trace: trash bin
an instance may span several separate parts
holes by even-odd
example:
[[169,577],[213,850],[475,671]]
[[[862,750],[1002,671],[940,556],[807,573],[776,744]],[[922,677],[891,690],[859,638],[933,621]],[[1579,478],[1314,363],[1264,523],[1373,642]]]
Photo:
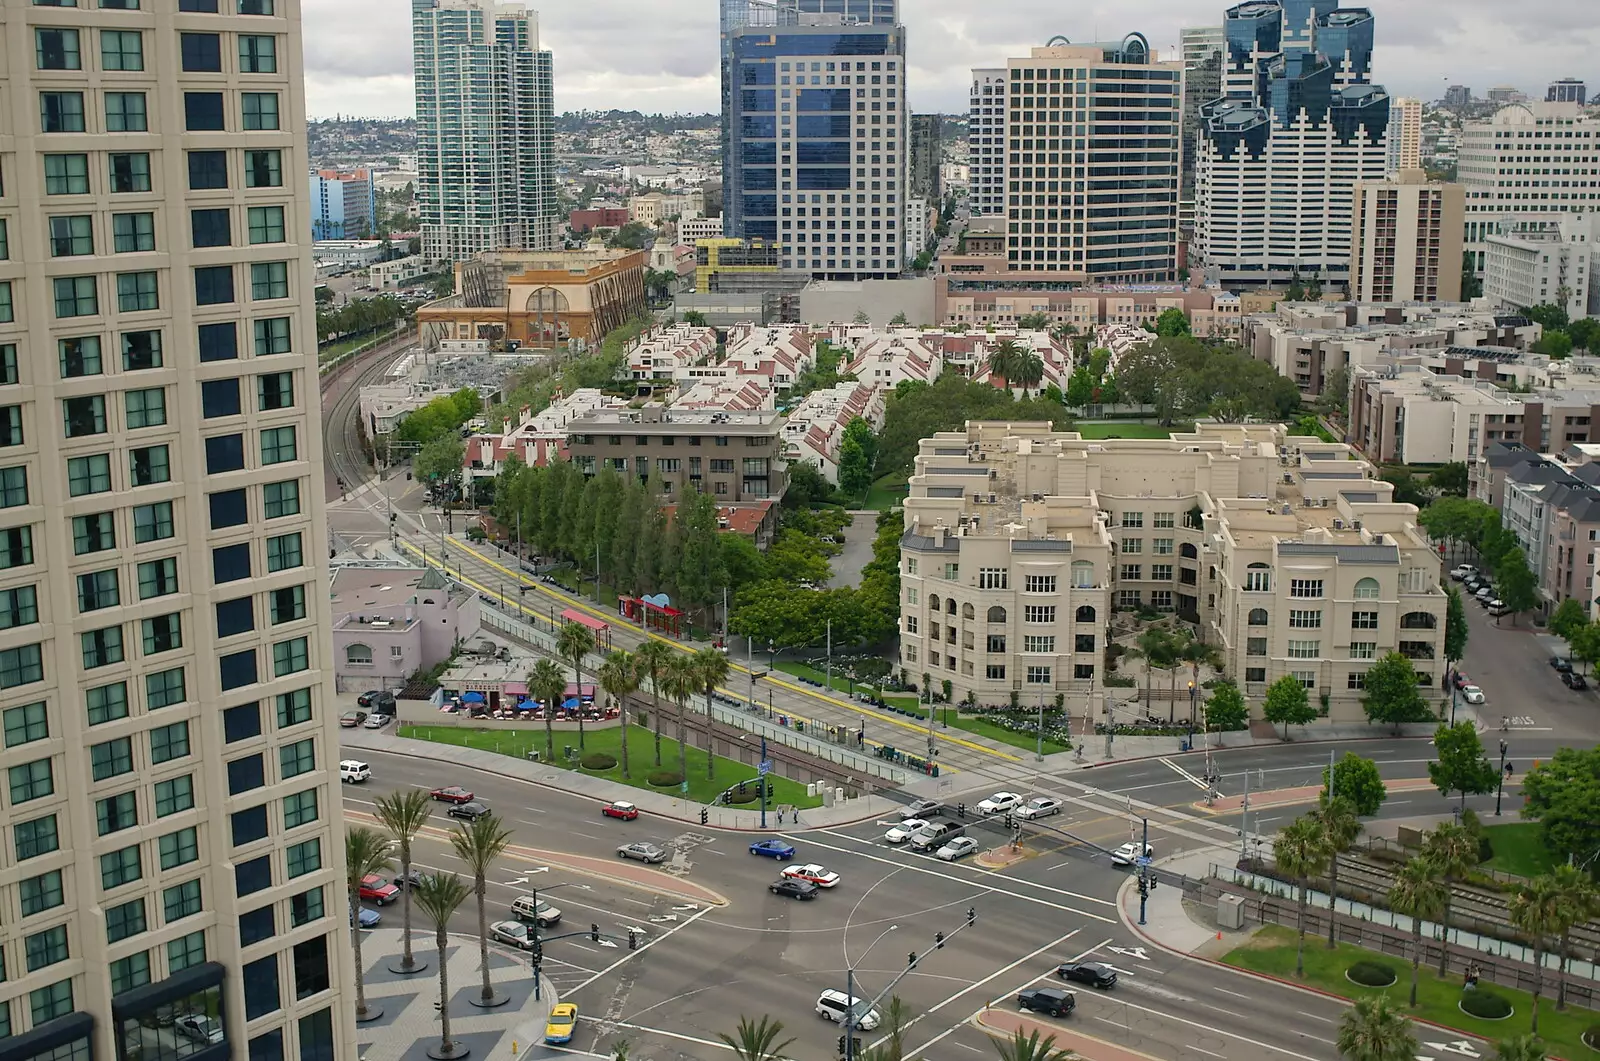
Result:
[[1192,742],[1188,739],[1182,739],[1180,742],[1180,752],[1186,752],[1192,750]]

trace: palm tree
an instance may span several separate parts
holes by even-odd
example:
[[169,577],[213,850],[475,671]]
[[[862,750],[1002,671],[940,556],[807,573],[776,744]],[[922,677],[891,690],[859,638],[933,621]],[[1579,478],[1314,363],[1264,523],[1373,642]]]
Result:
[[1508,900],[1508,915],[1512,925],[1530,937],[1533,954],[1534,978],[1530,1031],[1536,1034],[1538,1030],[1539,1003],[1544,981],[1544,946],[1548,936],[1562,933],[1566,927],[1563,922],[1566,911],[1561,891],[1552,874],[1542,874],[1528,884],[1516,886]]
[[1495,1045],[1495,1052],[1492,1061],[1545,1061],[1547,1055],[1543,1043],[1536,1035],[1528,1034],[1499,1040]]
[[883,1061],[904,1061],[903,1033],[913,1019],[909,1007],[899,995],[893,995],[885,1008],[883,1026],[886,1030],[883,1047],[884,1056]]
[[624,650],[614,650],[608,654],[599,670],[599,682],[619,709],[622,772],[624,779],[631,779],[629,759],[627,697],[639,687],[639,677],[635,657]]
[[730,669],[727,657],[720,649],[708,647],[700,650],[689,658],[700,686],[705,690],[707,713],[707,736],[708,756],[707,775],[708,779],[714,778],[714,719],[713,696],[715,688],[727,679]]
[[1072,1050],[1056,1047],[1055,1035],[1050,1035],[1042,1040],[1037,1030],[1025,1035],[1020,1026],[1010,1040],[995,1040],[995,1047],[1002,1061],[1064,1061],[1077,1056]]
[[451,842],[457,856],[472,871],[477,907],[482,979],[481,1001],[486,1005],[492,1003],[495,997],[490,975],[486,898],[487,894],[487,875],[494,862],[505,850],[512,838],[511,832],[503,827],[501,820],[495,813],[489,812],[469,823],[458,825],[451,836]]
[[652,693],[653,707],[652,714],[654,738],[654,752],[655,766],[659,768],[662,764],[661,743],[662,726],[661,709],[662,680],[671,662],[678,654],[667,643],[651,639],[641,645],[634,655],[640,674],[640,685],[644,685],[644,679],[648,678]]
[[1302,977],[1306,926],[1305,921],[1309,880],[1323,871],[1328,859],[1326,840],[1316,819],[1308,815],[1296,819],[1281,831],[1274,842],[1274,858],[1278,869],[1298,880],[1298,943],[1296,977]]
[[990,352],[987,360],[992,382],[993,377],[1000,377],[1005,381],[1008,387],[1012,385],[1018,357],[1021,351],[1013,340],[1007,339],[999,341]]
[[1016,355],[1012,369],[1015,376],[1014,382],[1022,388],[1024,398],[1028,397],[1028,391],[1042,380],[1043,372],[1043,360],[1037,352],[1030,348],[1024,348]]
[[1441,977],[1446,976],[1448,956],[1450,899],[1449,882],[1463,877],[1478,864],[1478,842],[1476,837],[1464,827],[1453,822],[1445,822],[1437,826],[1426,838],[1422,851],[1423,856],[1432,859],[1446,883],[1445,902],[1441,915],[1441,953],[1438,972]]
[[468,886],[455,874],[436,873],[423,877],[417,888],[417,903],[434,924],[439,976],[439,1005],[441,1034],[439,1054],[448,1058],[456,1053],[456,1047],[450,1036],[449,989],[446,953],[448,942],[448,922],[470,893]]
[[1571,865],[1560,865],[1552,872],[1554,885],[1562,900],[1563,912],[1560,936],[1560,963],[1558,967],[1558,988],[1556,1010],[1564,1010],[1569,954],[1570,932],[1573,926],[1585,923],[1600,913],[1600,897],[1588,876]]
[[1426,856],[1416,856],[1407,862],[1397,874],[1388,894],[1391,909],[1411,917],[1413,924],[1413,966],[1409,1004],[1414,1008],[1417,1004],[1418,979],[1422,949],[1422,921],[1440,918],[1448,899],[1448,889],[1436,864]]
[[585,745],[585,735],[581,697],[582,677],[582,663],[597,646],[593,631],[579,623],[567,622],[557,636],[557,652],[572,665],[579,707],[578,718],[579,752],[583,752]]
[[547,762],[554,762],[553,718],[565,692],[567,681],[557,664],[549,659],[539,659],[525,680],[530,692],[545,704],[545,724],[547,743],[545,757]]
[[1341,1056],[1349,1061],[1411,1061],[1417,1054],[1418,1044],[1409,1021],[1385,994],[1361,997],[1345,1012],[1340,1022],[1336,1048]]
[[1333,916],[1338,894],[1338,857],[1353,847],[1361,828],[1352,802],[1336,795],[1330,799],[1325,797],[1313,813],[1319,824],[1324,837],[1329,859],[1328,875],[1329,879],[1330,913],[1328,948],[1333,949],[1336,944],[1337,917]]
[[796,1040],[792,1037],[779,1042],[778,1039],[784,1029],[783,1023],[764,1015],[757,1024],[741,1015],[735,1036],[731,1037],[724,1033],[719,1033],[719,1037],[730,1047],[739,1061],[779,1061],[785,1049]]
[[397,845],[401,874],[402,896],[403,954],[400,966],[402,972],[419,972],[426,968],[425,964],[416,960],[413,954],[411,934],[411,895],[413,888],[411,881],[412,845],[415,836],[427,821],[431,813],[431,800],[425,790],[413,788],[379,797],[375,802],[375,816],[394,837]]
[[699,678],[692,658],[680,654],[673,656],[660,680],[663,690],[677,705],[677,739],[680,751],[680,780],[687,780],[686,708],[687,701],[699,688]]
[[377,830],[361,827],[353,827],[345,831],[345,850],[347,866],[347,894],[355,961],[356,1013],[358,1021],[369,1019],[364,984],[364,964],[362,954],[362,936],[358,916],[360,905],[359,890],[364,877],[390,870],[393,865],[390,855],[392,841]]

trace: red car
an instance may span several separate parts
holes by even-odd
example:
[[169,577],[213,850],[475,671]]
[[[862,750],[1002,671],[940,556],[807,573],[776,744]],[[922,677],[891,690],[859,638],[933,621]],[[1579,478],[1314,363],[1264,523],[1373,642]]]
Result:
[[459,804],[467,803],[474,799],[474,793],[459,786],[449,786],[432,790],[430,794],[433,800]]
[[639,816],[639,810],[634,804],[623,801],[614,801],[605,805],[602,810],[603,816],[625,820],[636,820]]
[[399,889],[387,879],[377,874],[372,874],[364,877],[359,886],[359,899],[371,901],[379,905],[385,905],[398,897]]

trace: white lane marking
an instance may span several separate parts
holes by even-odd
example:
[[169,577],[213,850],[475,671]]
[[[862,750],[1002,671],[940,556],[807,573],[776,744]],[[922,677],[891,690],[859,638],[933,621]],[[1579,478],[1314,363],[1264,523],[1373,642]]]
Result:
[[[915,864],[906,864],[863,852],[821,843],[809,837],[804,842],[810,847],[818,847],[844,854],[849,854],[941,878],[947,880],[958,880],[992,892],[1092,918],[1108,924],[1118,924],[1117,919],[1055,903],[1033,896],[995,886],[976,876],[956,875],[955,871],[965,869],[951,863],[942,871]],[[1099,905],[1115,906],[1114,902],[1076,894],[1065,890],[1004,877],[998,874],[987,874],[990,878],[1008,880],[1042,890],[1083,899]],[[827,835],[854,840],[855,838],[831,832]],[[866,847],[874,847],[870,842],[856,841]]]
[[1209,1032],[1304,1061],[1318,1061],[1318,1059],[1281,1047],[1181,1017],[1165,1011],[1153,1009],[1122,1000],[1122,1006],[1170,1020],[1204,1031]]
[[1191,1044],[1187,1044],[1188,1049],[1214,1057],[1221,1058],[1225,1058],[1226,1055],[1216,1053],[1212,1051]]
[[647,1027],[618,1020],[611,1020],[581,1014],[578,1019],[582,1022],[597,1024],[610,1028],[619,1028],[638,1031],[653,1035],[657,1035],[717,1048],[731,1052],[734,1048],[720,1041],[714,1041],[665,1030],[658,1027]]
[[641,945],[638,951],[623,955],[570,990],[575,993],[597,980],[607,975],[626,962],[660,943],[675,933],[687,927],[710,912],[711,908],[707,907],[695,913],[671,928],[647,938]]
[[1303,1011],[1297,1011],[1299,1015],[1307,1017],[1311,1019],[1330,1024],[1339,1023],[1333,1019],[1320,1016]]
[[1216,986],[1215,990],[1248,1001],[1252,1001],[1252,996]]

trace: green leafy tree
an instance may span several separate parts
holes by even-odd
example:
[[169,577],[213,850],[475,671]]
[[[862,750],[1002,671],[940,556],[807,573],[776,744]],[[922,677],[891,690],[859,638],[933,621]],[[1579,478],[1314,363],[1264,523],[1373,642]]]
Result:
[[1428,481],[1430,488],[1439,494],[1464,497],[1468,487],[1468,472],[1464,462],[1448,462],[1429,474]]
[[1546,1061],[1547,1053],[1542,1041],[1534,1034],[1525,1034],[1496,1041],[1492,1061]]
[[872,475],[866,456],[858,441],[847,436],[841,442],[838,472],[840,490],[854,499],[863,496],[871,485]]
[[1478,549],[1483,530],[1490,521],[1498,527],[1500,514],[1482,501],[1468,498],[1441,497],[1419,513],[1418,521],[1434,539],[1447,542],[1453,549],[1456,545],[1465,544]]
[[679,541],[680,545],[677,582],[681,600],[703,616],[712,615],[728,582],[727,573],[722,562],[723,553],[718,522],[719,512],[717,504],[708,494],[690,490],[682,499],[676,511],[675,522],[680,528]]
[[[1319,826],[1328,855],[1330,910],[1339,893],[1338,888],[1339,857],[1353,847],[1361,831],[1353,801],[1340,796],[1329,799],[1325,797],[1320,800],[1317,809],[1311,812]],[[1333,949],[1336,944],[1337,918],[1329,916],[1328,948]]]
[[1388,724],[1392,727],[1392,734],[1398,737],[1401,724],[1427,721],[1434,718],[1419,692],[1417,676],[1410,660],[1398,653],[1389,653],[1377,661],[1367,672],[1363,707],[1369,722]]
[[738,533],[725,533],[720,536],[719,542],[722,568],[726,573],[728,589],[736,595],[741,588],[766,578],[765,559],[750,538]]
[[[1387,791],[1376,763],[1353,752],[1346,752],[1333,766],[1333,791],[1339,799],[1348,801],[1357,815],[1363,817],[1374,816],[1387,797]],[[1329,770],[1325,767],[1322,771],[1322,800],[1327,800],[1329,792]]]
[[1155,325],[1156,335],[1166,337],[1187,336],[1192,333],[1191,325],[1187,315],[1184,310],[1176,307],[1170,307],[1163,310],[1156,319]]
[[1310,878],[1320,875],[1326,867],[1329,857],[1327,840],[1318,821],[1308,814],[1296,819],[1283,829],[1273,841],[1274,862],[1280,871],[1297,881],[1297,925],[1298,943],[1296,969],[1296,977],[1304,977],[1304,952],[1306,929],[1307,892]]
[[1530,1026],[1530,1031],[1537,1035],[1538,1029],[1539,1005],[1544,984],[1544,955],[1548,938],[1553,935],[1560,935],[1570,927],[1566,922],[1568,912],[1559,886],[1551,875],[1545,873],[1526,884],[1515,886],[1507,901],[1507,915],[1513,926],[1529,938],[1533,954],[1534,980]]
[[[1476,832],[1454,822],[1443,822],[1427,835],[1422,851],[1423,856],[1431,859],[1448,885],[1452,881],[1462,880],[1478,863],[1479,837]],[[1451,894],[1447,887],[1445,901],[1440,917],[1440,923],[1445,930],[1441,937],[1441,950],[1438,974],[1442,978],[1446,973],[1449,951],[1448,926],[1450,922]]]
[[1498,770],[1489,762],[1475,726],[1472,722],[1464,721],[1451,725],[1441,723],[1434,737],[1436,759],[1428,764],[1429,777],[1445,798],[1452,792],[1459,792],[1462,810],[1468,794],[1482,794],[1494,791],[1498,780]]
[[1347,414],[1350,383],[1350,371],[1348,366],[1340,365],[1327,372],[1324,377],[1319,399],[1319,403],[1326,412],[1334,414],[1342,418]]
[[1283,725],[1282,739],[1288,741],[1288,727],[1292,725],[1306,725],[1317,717],[1316,709],[1310,704],[1306,690],[1300,680],[1291,675],[1285,675],[1274,682],[1268,689],[1263,706],[1263,718],[1270,723]]
[[893,327],[906,327],[911,324],[907,315],[904,311],[899,311],[891,318],[889,323]]
[[426,483],[447,485],[456,483],[462,474],[465,461],[465,447],[460,437],[444,437],[428,442],[421,447],[413,461],[413,471],[419,480]]
[[695,310],[689,310],[684,312],[683,317],[684,323],[697,327],[703,328],[709,326],[706,316],[703,312]]
[[531,693],[544,704],[546,739],[545,762],[554,762],[553,720],[567,687],[567,679],[557,664],[551,659],[539,659],[527,676],[526,683]]
[[608,653],[599,670],[598,676],[599,682],[619,711],[620,741],[620,762],[623,779],[631,779],[629,748],[629,725],[627,699],[639,686],[639,677],[635,659],[628,651],[617,649]]
[[1079,365],[1069,377],[1065,397],[1065,403],[1074,408],[1082,409],[1093,402],[1097,380],[1087,367]]
[[378,820],[394,837],[402,880],[406,882],[401,894],[402,924],[403,928],[401,969],[410,972],[423,967],[415,959],[412,948],[412,894],[411,878],[413,847],[416,836],[431,817],[432,802],[427,792],[416,788],[407,788],[375,799],[374,812]]
[[472,891],[455,873],[437,872],[423,877],[416,887],[416,896],[419,907],[434,925],[439,985],[440,1043],[437,1054],[442,1057],[455,1056],[457,1045],[452,1038],[449,1008],[450,998],[447,956],[449,921]]
[[1418,1055],[1419,1047],[1410,1021],[1386,995],[1367,995],[1357,999],[1340,1019],[1336,1045],[1339,1055],[1347,1061],[1412,1061]]
[[1463,253],[1461,288],[1461,297],[1463,301],[1470,301],[1482,295],[1482,283],[1477,273],[1476,260],[1472,251],[1467,251]]
[[1455,585],[1447,585],[1447,607],[1445,627],[1444,650],[1445,659],[1452,667],[1464,658],[1470,632],[1466,617],[1461,594]]
[[1533,352],[1545,355],[1555,359],[1563,359],[1570,356],[1575,344],[1568,332],[1561,330],[1547,331],[1529,347]]
[[458,824],[450,838],[454,854],[469,868],[474,881],[473,892],[476,898],[481,971],[482,975],[480,998],[485,1004],[495,999],[490,966],[488,944],[487,891],[488,876],[494,863],[510,844],[513,835],[492,810],[469,823]]
[[1417,856],[1410,859],[1398,872],[1388,894],[1389,903],[1392,909],[1411,918],[1413,931],[1412,972],[1409,1004],[1414,1008],[1417,1004],[1417,995],[1422,946],[1422,925],[1424,921],[1436,921],[1441,915],[1448,900],[1448,889],[1436,864],[1426,857]]
[[1569,597],[1561,602],[1550,617],[1547,625],[1550,632],[1570,642],[1575,632],[1589,623],[1585,609],[1578,599]]
[[784,1029],[783,1023],[764,1015],[758,1023],[741,1016],[734,1037],[719,1032],[719,1037],[730,1049],[739,1061],[781,1061],[788,1047],[795,1041],[793,1037],[779,1041]]
[[1584,673],[1588,673],[1590,668],[1600,662],[1600,622],[1589,622],[1577,628],[1568,638],[1570,656],[1584,664]]
[[1018,317],[1018,326],[1020,330],[1029,331],[1044,331],[1050,329],[1050,318],[1047,313],[1035,311]]
[[1546,850],[1588,854],[1600,849],[1600,749],[1576,749],[1564,747],[1525,774],[1523,780],[1524,818],[1540,822],[1540,838]]
[[1495,567],[1495,581],[1497,594],[1513,615],[1514,625],[1521,613],[1534,607],[1540,602],[1537,577],[1529,568],[1525,554],[1520,548],[1512,548]]
[[814,462],[800,461],[789,465],[789,484],[782,501],[785,507],[802,507],[809,504],[827,502],[832,496],[834,491]]
[[394,867],[391,857],[392,841],[378,831],[363,827],[352,827],[345,830],[345,849],[347,868],[347,904],[352,927],[351,935],[355,961],[356,1009],[358,1020],[368,1017],[362,949],[363,935],[359,925],[358,912],[360,908],[359,890],[363,879],[370,875],[386,872]]
[[1241,693],[1235,684],[1225,681],[1219,683],[1211,689],[1204,708],[1204,719],[1208,732],[1221,732],[1241,730],[1248,726],[1248,708]]
[[1560,960],[1558,968],[1557,1010],[1565,1010],[1567,976],[1570,957],[1570,936],[1572,927],[1587,923],[1600,913],[1600,894],[1596,890],[1593,880],[1584,872],[1569,864],[1556,866],[1551,875],[1562,906],[1562,929],[1559,935]]

